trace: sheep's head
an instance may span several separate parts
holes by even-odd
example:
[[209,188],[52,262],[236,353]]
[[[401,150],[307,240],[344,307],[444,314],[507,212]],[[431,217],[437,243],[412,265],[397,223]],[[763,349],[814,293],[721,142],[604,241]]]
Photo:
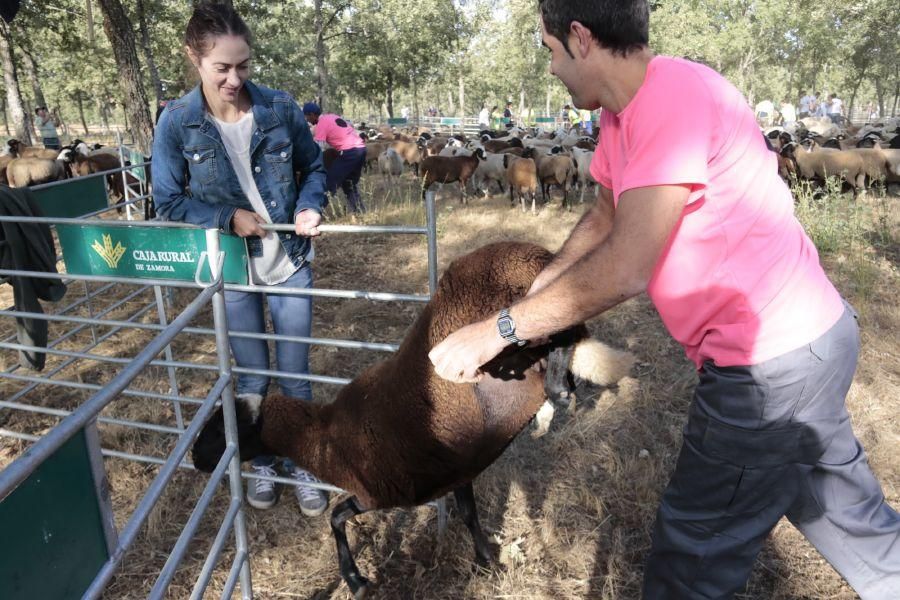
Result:
[[[235,406],[241,462],[270,453],[262,441],[262,416],[261,411],[262,397],[255,394],[246,394],[235,397]],[[212,472],[224,453],[226,443],[224,421],[222,408],[220,406],[202,429],[192,449],[192,458],[195,468],[205,472]]]
[[22,145],[20,141],[14,138],[7,141],[8,153],[14,156],[17,156],[19,151],[19,147]]

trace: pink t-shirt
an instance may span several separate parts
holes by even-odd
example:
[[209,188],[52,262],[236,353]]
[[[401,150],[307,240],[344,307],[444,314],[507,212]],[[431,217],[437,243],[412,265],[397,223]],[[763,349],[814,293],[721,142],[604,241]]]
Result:
[[325,141],[332,147],[339,151],[365,147],[365,143],[349,123],[342,118],[335,114],[321,114],[315,128],[314,140],[318,142]]
[[842,300],[820,266],[817,251],[794,215],[791,191],[778,175],[776,155],[767,148],[753,114],[740,92],[718,73],[702,65],[669,57],[652,58],[644,81],[633,100],[618,115],[604,109],[600,121],[600,143],[590,168],[595,180],[612,191],[617,206],[622,193],[630,189],[659,185],[690,185],[689,202],[649,282],[648,293],[668,329],[698,368],[708,359],[720,366],[757,364],[807,344],[826,332],[843,313]]

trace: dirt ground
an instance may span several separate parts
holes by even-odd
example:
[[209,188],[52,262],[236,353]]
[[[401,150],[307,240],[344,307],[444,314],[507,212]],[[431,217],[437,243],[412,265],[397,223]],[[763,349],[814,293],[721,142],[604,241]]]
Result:
[[[670,339],[646,297],[638,297],[590,322],[591,332],[612,345],[630,350],[638,359],[631,375],[611,389],[580,388],[574,412],[558,411],[548,435],[536,440],[525,430],[500,459],[474,482],[482,523],[499,547],[500,564],[484,572],[473,569],[473,547],[467,530],[453,513],[444,538],[437,537],[435,511],[428,507],[363,515],[347,528],[360,571],[374,582],[370,599],[639,599],[642,566],[658,500],[672,470],[696,374],[679,346]],[[822,259],[837,286],[861,313],[862,358],[848,401],[855,428],[890,503],[900,508],[900,319],[896,207],[894,203],[890,241],[860,248],[865,269],[847,252],[826,253]],[[255,597],[264,600],[288,598],[342,599],[350,596],[338,573],[332,535],[326,518],[303,518],[288,492],[272,511],[247,510]],[[426,246],[421,237],[332,234],[317,241],[314,268],[317,287],[427,294]],[[488,242],[505,239],[526,240],[557,249],[586,205],[567,212],[556,201],[535,216],[521,212],[501,196],[460,205],[455,185],[439,192],[439,260],[442,268],[455,257]],[[786,520],[774,529],[741,599],[848,599],[858,597]],[[185,470],[176,476],[104,597],[112,599],[145,598],[206,481],[206,476]],[[316,299],[313,332],[322,337],[398,343],[422,305]],[[331,222],[423,224],[425,215],[411,180],[387,194],[375,177],[364,179],[364,192],[375,210],[362,220],[338,217]],[[109,457],[106,461],[118,526],[122,526],[157,472],[157,467]],[[188,597],[228,501],[224,485],[166,596],[177,600]],[[101,426],[103,447],[164,457],[174,436],[111,426]],[[351,378],[383,354],[314,346],[311,372]],[[173,426],[175,412],[168,402],[122,397],[103,414]],[[89,397],[87,392],[41,385],[21,402],[71,409]],[[185,334],[173,346],[175,359],[215,365],[213,338]],[[93,351],[108,356],[133,357],[151,337],[151,333],[130,331],[114,335]],[[112,378],[117,367],[79,360],[55,377],[64,380],[101,384]],[[0,409],[0,427],[40,435],[58,421],[54,418]],[[202,399],[216,374],[180,371],[179,392]],[[149,368],[131,387],[165,393],[170,390],[165,369]],[[145,292],[111,313],[111,318],[127,318],[152,301],[152,293]],[[0,466],[10,463],[26,446],[0,437]],[[134,290],[122,284],[95,301],[94,312]],[[87,328],[58,347],[78,351],[92,340]],[[7,398],[27,384],[0,379],[0,397]],[[227,573],[220,567],[206,597],[218,596]],[[315,398],[326,402],[337,392],[334,386],[316,385]],[[196,292],[177,291],[175,306],[182,309]],[[14,352],[2,351],[0,369],[16,363]],[[9,286],[2,286],[0,303],[11,305]],[[234,551],[229,543],[221,563],[230,566]],[[52,325],[51,340],[72,328]],[[2,338],[12,334],[12,323],[0,323]],[[75,300],[83,289],[77,283],[65,301]],[[47,371],[65,359],[49,356]],[[197,323],[211,327],[210,310]],[[140,319],[156,323],[153,309]]]

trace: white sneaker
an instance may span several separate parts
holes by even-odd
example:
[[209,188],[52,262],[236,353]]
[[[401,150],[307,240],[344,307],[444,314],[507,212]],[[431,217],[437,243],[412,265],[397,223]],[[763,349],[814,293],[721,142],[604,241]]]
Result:
[[[327,508],[328,504],[328,495],[325,491],[305,485],[299,485],[295,487],[295,495],[299,504],[301,512],[306,516],[315,517],[323,514]],[[309,472],[299,468],[295,467],[290,476],[302,484],[317,483],[323,483]]]
[[[269,480],[249,478],[247,484],[247,489],[246,498],[248,503],[255,508],[263,510],[272,508],[276,502],[275,483]],[[254,474],[263,476],[274,477],[278,475],[274,468],[274,465],[250,465]]]

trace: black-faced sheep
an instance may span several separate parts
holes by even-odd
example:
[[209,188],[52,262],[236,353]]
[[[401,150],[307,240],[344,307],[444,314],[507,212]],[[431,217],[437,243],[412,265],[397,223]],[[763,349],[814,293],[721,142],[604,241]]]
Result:
[[[368,581],[358,572],[346,538],[346,521],[369,510],[417,506],[454,491],[462,516],[474,539],[477,562],[491,561],[493,551],[478,521],[471,481],[497,459],[544,403],[545,394],[556,400],[567,387],[567,365],[576,374],[601,384],[611,384],[629,371],[632,356],[611,349],[590,338],[583,324],[555,336],[543,347],[511,347],[484,367],[484,376],[478,384],[456,384],[438,377],[427,355],[449,333],[469,323],[492,316],[524,295],[552,257],[551,252],[532,244],[505,242],[486,246],[454,261],[443,275],[434,296],[408,332],[397,353],[368,369],[341,390],[331,405],[307,404],[278,395],[236,399],[241,461],[263,454],[287,456],[303,469],[353,494],[335,506],[330,517],[342,576],[357,599],[366,594]],[[193,448],[194,465],[205,472],[212,472],[224,451],[225,441],[221,408],[205,426]],[[549,364],[546,373],[539,368],[544,360]]]
[[422,191],[423,200],[427,191],[434,183],[444,183],[459,182],[461,193],[461,203],[467,203],[468,201],[466,185],[475,172],[481,160],[485,159],[484,151],[479,148],[470,156],[428,156],[421,162],[421,169],[423,174]]

